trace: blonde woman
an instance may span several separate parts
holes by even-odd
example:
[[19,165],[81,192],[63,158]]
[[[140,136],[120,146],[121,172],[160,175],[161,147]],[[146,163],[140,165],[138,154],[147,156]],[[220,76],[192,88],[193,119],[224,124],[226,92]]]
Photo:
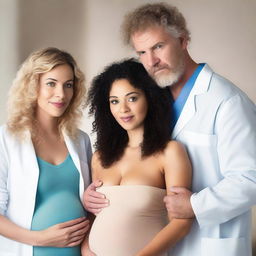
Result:
[[55,48],[49,48],[33,52],[23,64],[19,70],[9,94],[8,123],[0,128],[0,256],[65,256],[69,255],[76,256],[80,255],[80,245],[89,227],[89,223],[86,218],[86,214],[80,199],[84,190],[90,183],[89,170],[91,155],[91,148],[88,136],[77,128],[78,121],[82,114],[80,107],[84,99],[85,94],[84,77],[72,56],[68,53]]

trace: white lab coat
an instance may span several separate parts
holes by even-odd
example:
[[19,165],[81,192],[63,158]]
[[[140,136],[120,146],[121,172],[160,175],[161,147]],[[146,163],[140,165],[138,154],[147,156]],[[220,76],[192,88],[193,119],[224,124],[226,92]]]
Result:
[[[33,216],[36,196],[39,173],[39,168],[37,162],[36,156],[32,142],[30,138],[30,134],[27,132],[25,141],[21,142],[16,139],[7,131],[6,126],[2,126],[0,129],[0,214],[5,216],[18,225],[27,229],[30,229]],[[66,145],[74,163],[80,174],[80,181],[79,188],[80,198],[82,199],[83,192],[90,182],[90,171],[89,171],[91,156],[92,155],[90,141],[88,135],[81,131],[79,131],[78,139],[75,141],[66,135],[64,137]],[[33,256],[33,250],[32,246],[16,242],[0,236],[0,256]]]
[[206,64],[200,73],[190,94],[173,132],[173,138],[181,142],[186,146],[193,168],[193,180],[192,189],[194,193],[191,198],[191,202],[196,218],[190,234],[177,244],[174,250],[170,250],[169,255],[180,256],[251,256],[251,216],[250,209],[256,202],[256,108],[254,103],[250,101],[244,93],[230,82],[212,71]]

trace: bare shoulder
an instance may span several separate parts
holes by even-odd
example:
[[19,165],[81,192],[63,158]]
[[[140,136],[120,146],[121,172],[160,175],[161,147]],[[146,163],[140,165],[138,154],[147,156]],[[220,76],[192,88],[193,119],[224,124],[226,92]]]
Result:
[[168,142],[168,143],[164,151],[164,155],[168,158],[172,158],[172,157],[176,158],[185,157],[187,156],[187,153],[185,148],[183,144],[177,141],[171,140],[173,141]]
[[189,188],[190,188],[191,184],[192,170],[192,166],[185,148],[184,145],[179,142],[175,141],[170,141],[166,147],[166,148],[163,155],[163,163],[164,171],[165,175],[166,187],[175,186],[183,186]]

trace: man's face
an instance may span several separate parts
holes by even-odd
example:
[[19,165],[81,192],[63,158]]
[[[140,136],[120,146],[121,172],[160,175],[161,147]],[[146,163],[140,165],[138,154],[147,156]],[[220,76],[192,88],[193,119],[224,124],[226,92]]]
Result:
[[174,84],[179,81],[184,72],[185,66],[185,52],[187,44],[186,40],[182,38],[175,38],[162,27],[160,26],[154,26],[149,28],[144,31],[139,31],[134,33],[131,38],[134,47],[136,51],[139,56],[141,62],[150,75],[153,77],[160,87],[172,86]]

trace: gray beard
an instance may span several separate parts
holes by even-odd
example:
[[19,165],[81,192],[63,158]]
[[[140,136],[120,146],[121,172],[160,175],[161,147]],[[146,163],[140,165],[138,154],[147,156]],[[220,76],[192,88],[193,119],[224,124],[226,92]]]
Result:
[[156,76],[152,76],[153,78],[156,82],[160,88],[164,88],[169,86],[173,86],[174,84],[178,82],[178,81],[184,73],[185,68],[184,61],[180,61],[179,65],[175,68],[177,69],[173,71],[169,71],[169,74]]

